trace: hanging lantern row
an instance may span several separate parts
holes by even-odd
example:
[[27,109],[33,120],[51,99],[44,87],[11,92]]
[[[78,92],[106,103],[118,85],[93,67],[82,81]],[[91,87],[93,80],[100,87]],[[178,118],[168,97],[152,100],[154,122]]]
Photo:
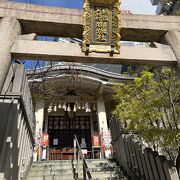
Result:
[[48,113],[53,112],[57,112],[59,108],[60,109],[63,109],[64,111],[71,112],[71,111],[75,112],[79,110],[85,110],[85,112],[89,112],[96,111],[96,105],[94,102],[91,107],[89,102],[82,103],[76,102],[78,103],[69,103],[63,102],[65,103],[60,103],[57,105],[58,104],[54,104],[56,105],[50,104],[48,108]]

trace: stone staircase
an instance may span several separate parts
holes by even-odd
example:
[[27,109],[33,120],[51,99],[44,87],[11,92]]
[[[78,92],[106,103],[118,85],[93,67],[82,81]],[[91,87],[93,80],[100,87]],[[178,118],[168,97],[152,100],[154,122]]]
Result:
[[[129,180],[128,177],[124,176],[123,171],[117,165],[115,162],[110,161],[103,159],[87,159],[87,164],[92,176],[93,180]],[[82,162],[81,160],[80,166],[81,164],[80,172],[78,178],[79,180],[83,180]]]
[[27,180],[72,180],[74,179],[73,176],[72,162],[69,160],[66,161],[62,160],[60,161],[49,161],[33,162],[33,163],[30,170],[28,175]]
[[[73,180],[74,178],[72,162],[69,160],[65,161],[49,161],[35,162],[33,163],[28,175],[27,180]],[[128,178],[124,176],[123,175],[122,171],[117,167],[116,163],[100,159],[102,160],[87,160],[88,167],[91,173],[93,180],[128,180]],[[83,180],[83,170],[82,161],[80,161],[78,180]]]

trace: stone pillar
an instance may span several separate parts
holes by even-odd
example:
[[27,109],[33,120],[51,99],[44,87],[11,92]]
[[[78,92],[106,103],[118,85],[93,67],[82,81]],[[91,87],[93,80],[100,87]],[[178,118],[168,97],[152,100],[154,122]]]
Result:
[[[101,134],[101,142],[103,142],[102,146],[104,143],[103,136],[103,132],[107,132],[108,131],[107,120],[105,106],[104,101],[102,97],[102,95],[100,95],[99,99],[97,101],[97,108],[98,122],[99,134]],[[101,158],[105,158],[103,157],[106,156],[104,150],[103,152],[103,148],[101,148]]]
[[44,118],[44,101],[38,101],[36,104],[35,117],[36,115],[36,133],[42,133],[43,124]]
[[164,40],[166,44],[170,45],[174,53],[174,54],[177,59],[178,63],[178,68],[180,72],[180,32],[176,31],[170,31],[168,32],[167,32],[163,40],[161,41],[164,42]]
[[166,160],[166,157],[161,155],[162,156],[156,156],[156,161],[157,167],[160,177],[161,180],[165,180],[166,178],[165,177],[165,173],[163,168],[163,164]]
[[[44,101],[38,101],[36,104],[35,111],[36,123],[35,136],[35,140],[36,146],[34,147],[34,151],[35,151],[33,155],[33,161],[36,161],[41,159],[42,154],[42,150],[41,148],[38,149],[38,147],[38,146],[40,147],[38,144],[37,146],[37,142],[39,145],[39,141],[41,137],[42,133],[43,126],[44,116]],[[37,148],[39,151],[39,156],[38,158],[37,150]]]
[[8,71],[11,63],[11,55],[10,51],[16,37],[18,35],[22,32],[21,31],[20,25],[16,18],[6,17],[5,17],[0,20],[0,92],[1,94],[2,90]]
[[177,171],[176,167],[174,167],[173,163],[170,161],[167,160],[163,162],[163,166],[165,174],[167,180],[179,180],[178,172]]
[[108,131],[107,120],[106,114],[104,101],[102,97],[98,99],[97,102],[97,108],[98,118],[98,122],[99,132],[101,133],[103,131]]

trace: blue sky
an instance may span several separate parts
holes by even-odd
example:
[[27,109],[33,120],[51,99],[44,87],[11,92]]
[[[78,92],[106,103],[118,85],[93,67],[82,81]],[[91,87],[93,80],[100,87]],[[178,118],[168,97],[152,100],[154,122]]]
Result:
[[133,14],[155,14],[156,6],[152,6],[151,2],[149,1],[151,0],[121,0],[121,8],[123,9],[127,9],[131,10]]
[[[121,8],[130,10],[135,14],[154,14],[155,10],[156,7],[153,7],[150,2],[150,0],[121,0]],[[29,3],[42,5],[51,6],[61,7],[74,8],[82,9],[83,1],[84,0],[13,0],[13,1]]]
[[23,2],[35,4],[50,6],[66,7],[71,8],[77,8],[81,9],[82,7],[82,5],[83,1],[81,0],[14,0],[12,1]]

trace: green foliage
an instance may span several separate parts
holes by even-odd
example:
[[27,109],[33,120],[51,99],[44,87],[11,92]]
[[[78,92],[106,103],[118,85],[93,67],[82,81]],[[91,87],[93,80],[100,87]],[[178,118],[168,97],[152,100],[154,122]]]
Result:
[[124,129],[128,131],[133,131],[139,135],[142,139],[149,143],[155,144],[161,147],[170,147],[177,148],[179,143],[179,138],[177,138],[178,133],[180,133],[179,124],[180,126],[180,78],[176,73],[174,69],[163,67],[163,68],[147,70],[143,70],[133,81],[129,81],[124,83],[117,83],[114,87],[114,91],[115,93],[114,98],[116,102],[116,106],[113,113],[119,120],[124,126]]
[[180,10],[176,10],[174,13],[174,15],[179,16],[180,16]]

